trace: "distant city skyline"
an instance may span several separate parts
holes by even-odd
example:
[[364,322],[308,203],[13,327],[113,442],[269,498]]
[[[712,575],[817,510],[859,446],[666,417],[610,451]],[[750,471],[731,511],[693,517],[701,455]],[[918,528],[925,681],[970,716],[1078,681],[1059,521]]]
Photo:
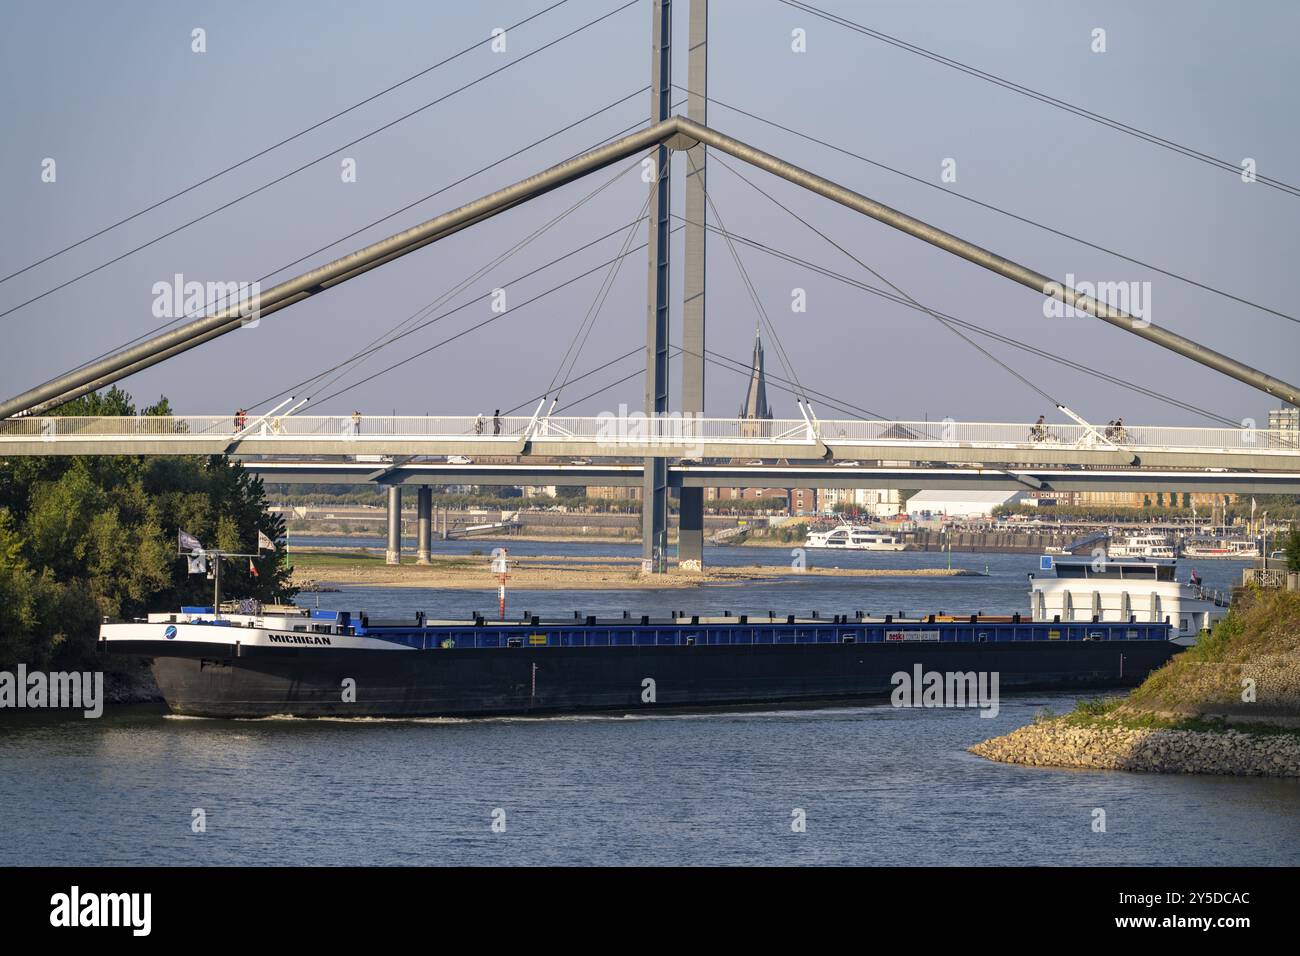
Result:
[[[490,34],[550,5],[514,1],[463,6],[392,3],[377,9],[340,2],[303,6],[78,3],[10,5],[2,15],[0,96],[8,131],[0,147],[0,276],[9,275],[481,40],[472,53],[0,285],[0,313],[306,164],[302,171],[9,315],[0,371],[5,399],[159,326],[155,287],[174,278],[269,285],[510,183],[646,119],[650,3],[640,3],[520,62],[529,53],[619,6],[617,0],[571,0],[505,36],[505,51],[493,52]],[[1296,324],[940,192],[957,192],[1287,314],[1294,312],[1287,280],[1300,249],[1294,196],[1143,142],[771,0],[711,0],[709,125],[1059,279],[1149,284],[1150,319],[1285,380],[1299,379]],[[217,413],[257,403],[344,360],[392,327],[468,304],[335,380],[333,373],[298,391],[321,413],[470,414],[535,402],[551,383],[612,365],[563,389],[559,403],[585,415],[640,402],[642,353],[611,362],[645,342],[646,252],[632,252],[613,275],[599,264],[646,239],[644,224],[629,228],[646,196],[634,164],[623,163],[121,382],[142,406],[165,394],[179,413]],[[1253,3],[1246,17],[1209,3],[1091,4],[1087,10],[1022,3],[823,3],[827,10],[1048,94],[1289,183],[1300,182],[1298,7]],[[839,401],[813,399],[822,417],[1023,421],[1059,418],[1042,397],[928,316],[737,242],[758,307],[721,236],[709,238],[708,348],[738,366],[708,366],[707,415],[731,417],[744,390],[756,325],[778,363],[767,371],[767,401],[775,418],[798,418],[790,378]],[[710,165],[711,223],[874,287],[880,280],[734,176],[734,168],[925,306],[1237,421],[1265,423],[1276,400],[1090,318],[1045,318],[1041,296],[728,158]],[[972,333],[983,348],[1090,420],[1209,425],[1205,418]],[[733,105],[924,180],[917,183],[720,106]],[[348,148],[345,144],[509,63],[517,64]],[[686,84],[686,2],[676,5],[674,81]],[[458,180],[623,97],[623,102],[478,176]],[[681,235],[675,236],[672,343],[680,345]],[[606,182],[610,185],[525,247],[515,245]],[[514,279],[613,230],[610,238],[530,278]],[[436,196],[314,255],[310,253],[437,190]],[[681,215],[685,158],[677,155],[672,202]],[[583,329],[607,276],[612,285],[589,335]],[[350,383],[427,350],[396,370],[345,392]],[[674,361],[669,391],[677,408],[681,377]]]

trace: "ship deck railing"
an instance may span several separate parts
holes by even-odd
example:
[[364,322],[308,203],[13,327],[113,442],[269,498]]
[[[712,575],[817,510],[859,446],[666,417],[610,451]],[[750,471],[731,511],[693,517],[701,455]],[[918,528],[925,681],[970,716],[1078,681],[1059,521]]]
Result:
[[842,644],[909,645],[932,643],[1061,643],[1091,641],[1169,641],[1172,632],[1167,622],[1033,622],[949,621],[896,623],[821,620],[792,623],[760,621],[686,624],[617,621],[594,623],[568,621],[557,623],[484,622],[480,624],[426,621],[422,627],[394,628],[374,625],[354,629],[357,635],[393,641],[419,649],[487,649],[521,647],[637,647]]

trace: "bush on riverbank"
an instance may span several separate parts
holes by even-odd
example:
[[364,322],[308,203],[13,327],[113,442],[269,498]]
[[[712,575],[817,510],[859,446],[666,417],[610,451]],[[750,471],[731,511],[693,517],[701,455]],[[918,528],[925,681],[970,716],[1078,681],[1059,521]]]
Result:
[[[262,483],[223,457],[50,456],[0,459],[0,665],[23,663],[35,668],[77,668],[92,659],[101,617],[139,617],[151,610],[211,602],[211,585],[203,575],[189,575],[184,562],[177,557],[177,531],[183,528],[209,546],[237,552],[255,552],[258,531],[276,540],[283,536],[283,520],[267,512]],[[228,561],[223,568],[223,589],[228,596],[280,601],[292,596],[283,543],[256,562],[258,576],[251,575],[247,559]],[[171,415],[166,398],[138,412],[127,393],[116,388],[86,396],[55,410],[54,415]]]
[[1239,598],[1233,610],[1193,646],[1156,671],[1126,697],[1082,701],[1063,719],[1075,726],[1122,726],[1132,729],[1171,728],[1207,731],[1251,724],[1260,730],[1274,724],[1287,731],[1300,726],[1300,593],[1279,591],[1248,591]]
[[993,760],[1029,765],[1167,772],[1300,776],[1300,594],[1276,591],[1247,593],[1213,631],[1153,674],[1128,696],[1080,701],[1072,712],[1063,716],[1044,714],[1031,725],[971,747],[972,752]]
[[1080,700],[1073,711],[1063,716],[1043,714],[1044,721],[1060,720],[1078,727],[1122,726],[1132,729],[1167,728],[1209,731],[1226,729],[1230,718],[1234,727],[1249,724],[1264,732],[1274,723],[1285,733],[1300,728],[1300,593],[1254,590],[1240,596],[1233,610],[1207,635],[1152,674],[1125,697]]
[[1257,714],[1263,723],[1274,717],[1300,719],[1300,593],[1279,591],[1248,592],[1229,615],[1217,625],[1212,633],[1149,677],[1126,701],[1116,714],[1119,719],[1147,714],[1171,714],[1191,717],[1221,714],[1243,721]]

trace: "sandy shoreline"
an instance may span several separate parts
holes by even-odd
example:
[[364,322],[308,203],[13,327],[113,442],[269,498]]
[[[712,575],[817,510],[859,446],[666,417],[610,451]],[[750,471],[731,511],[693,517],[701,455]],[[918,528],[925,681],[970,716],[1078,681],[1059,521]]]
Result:
[[[701,584],[731,584],[811,577],[952,577],[975,573],[961,569],[856,569],[810,568],[798,572],[786,567],[754,566],[708,568],[702,572],[681,571],[673,567],[663,575],[642,575],[638,559],[602,557],[534,556],[513,559],[507,586],[513,590],[673,589],[695,587]],[[449,589],[496,589],[498,579],[489,569],[487,557],[435,557],[432,564],[425,566],[408,563],[388,566],[379,558],[366,555],[297,551],[290,553],[290,563],[294,564],[293,584],[299,587],[360,585]]]
[[[505,537],[488,537],[458,538],[453,540],[478,542],[486,550],[496,547],[509,547],[512,542],[521,541],[541,543],[616,544],[639,546],[640,540],[639,533],[625,535],[597,534],[561,534],[525,532]],[[333,532],[291,531],[288,535],[303,538],[335,538],[341,542],[335,547],[347,547],[348,539],[382,539],[385,533],[381,530],[374,532]],[[798,542],[789,542],[759,537],[750,537],[729,546],[740,547],[775,548],[793,549],[799,546]],[[677,543],[675,536],[670,536],[669,545],[675,547]],[[408,533],[405,544],[409,546],[411,539]]]

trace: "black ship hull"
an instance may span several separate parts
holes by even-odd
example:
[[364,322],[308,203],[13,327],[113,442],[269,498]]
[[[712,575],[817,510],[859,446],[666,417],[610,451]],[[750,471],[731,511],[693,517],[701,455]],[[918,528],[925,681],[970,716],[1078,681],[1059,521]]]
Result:
[[595,647],[522,647],[458,650],[451,653],[277,648],[265,651],[245,647],[239,656],[210,656],[212,648],[178,642],[153,659],[153,672],[172,712],[204,717],[251,718],[285,715],[308,717],[459,717],[722,708],[761,705],[795,705],[888,699],[896,688],[895,674],[927,672],[996,675],[998,692],[1089,689],[1133,687],[1182,649],[1168,640],[1060,641],[904,644],[866,643],[724,646]]

